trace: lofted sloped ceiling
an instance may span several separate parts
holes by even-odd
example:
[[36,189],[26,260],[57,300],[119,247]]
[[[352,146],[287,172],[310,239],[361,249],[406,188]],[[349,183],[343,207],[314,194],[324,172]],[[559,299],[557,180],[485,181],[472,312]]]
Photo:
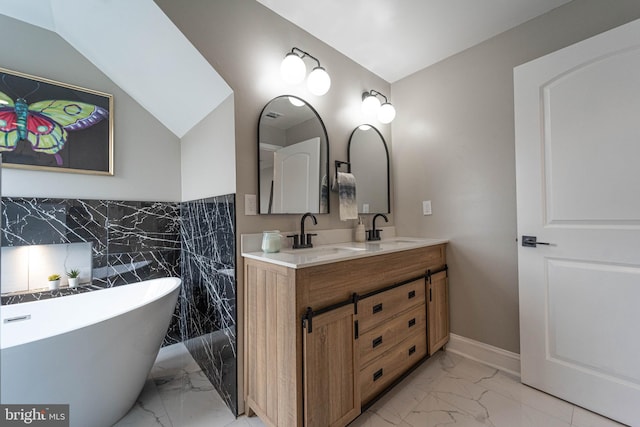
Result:
[[571,1],[568,0],[338,0],[256,0],[387,81],[392,83],[507,30]]
[[152,0],[0,0],[0,13],[13,18],[56,32],[177,136],[181,138],[231,94],[232,90],[221,77]]

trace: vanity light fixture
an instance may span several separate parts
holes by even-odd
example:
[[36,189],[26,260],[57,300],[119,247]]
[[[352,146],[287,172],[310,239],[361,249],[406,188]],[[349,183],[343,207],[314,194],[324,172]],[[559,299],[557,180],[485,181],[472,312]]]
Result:
[[330,77],[324,68],[322,68],[318,59],[306,52],[294,46],[291,51],[286,55],[281,64],[281,74],[284,81],[290,84],[298,84],[304,80],[306,73],[306,67],[303,58],[308,57],[316,61],[317,65],[311,72],[307,78],[307,86],[310,92],[315,95],[321,96],[327,93],[331,85],[331,81]]
[[304,106],[305,104],[303,101],[298,98],[291,96],[288,97],[290,103],[295,106],[298,107]]
[[[377,114],[378,119],[382,124],[387,124],[394,120],[396,115],[396,111],[392,104],[388,102],[387,97],[381,93],[375,90],[371,90],[362,94],[362,109],[365,114],[370,115]],[[377,96],[384,98],[384,103],[381,104]]]

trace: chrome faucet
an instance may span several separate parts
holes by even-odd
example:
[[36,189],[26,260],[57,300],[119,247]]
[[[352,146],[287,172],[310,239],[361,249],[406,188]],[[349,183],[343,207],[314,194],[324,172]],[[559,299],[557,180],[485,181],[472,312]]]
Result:
[[385,222],[388,222],[388,219],[385,214],[379,213],[375,215],[374,214],[372,221],[372,228],[371,230],[367,230],[367,240],[370,241],[377,241],[381,239],[380,236],[380,232],[383,230],[377,229],[376,228],[376,217],[380,217],[384,218]]
[[292,238],[293,242],[292,249],[309,248],[313,247],[312,241],[312,237],[318,235],[315,233],[305,233],[305,221],[307,217],[311,217],[314,225],[317,225],[317,219],[312,213],[308,212],[302,216],[301,221],[300,229],[301,229],[300,235],[289,235],[286,237]]

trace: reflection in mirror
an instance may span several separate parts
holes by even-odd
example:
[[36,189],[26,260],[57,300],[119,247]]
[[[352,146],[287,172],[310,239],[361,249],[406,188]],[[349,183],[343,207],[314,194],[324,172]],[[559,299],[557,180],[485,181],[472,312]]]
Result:
[[300,214],[308,212],[315,213],[329,213],[328,174],[328,137],[323,123],[314,108],[298,97],[285,95],[274,98],[264,108],[260,115],[258,131],[259,187],[259,213],[264,214],[276,214],[283,213]]
[[364,124],[358,127],[352,132],[349,142],[348,155],[351,171],[356,180],[356,198],[358,206],[358,213],[390,213],[389,156],[388,150],[384,139],[380,132],[373,126]]

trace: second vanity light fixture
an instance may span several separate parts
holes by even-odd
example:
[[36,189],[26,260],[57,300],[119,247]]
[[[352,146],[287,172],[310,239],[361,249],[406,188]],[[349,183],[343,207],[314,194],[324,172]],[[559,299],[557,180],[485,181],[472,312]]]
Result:
[[[388,102],[387,97],[381,93],[375,90],[371,90],[362,94],[362,109],[365,114],[370,115],[377,114],[378,119],[382,124],[387,124],[394,120],[396,115],[396,111],[392,104]],[[384,98],[384,103],[381,104],[377,96]]]
[[291,51],[286,55],[281,64],[281,74],[284,81],[290,84],[297,84],[303,81],[306,75],[306,67],[303,58],[308,57],[316,61],[317,66],[313,68],[307,79],[307,86],[310,92],[315,95],[321,96],[327,93],[331,85],[331,80],[329,75],[321,65],[318,59],[306,52],[294,46]]

